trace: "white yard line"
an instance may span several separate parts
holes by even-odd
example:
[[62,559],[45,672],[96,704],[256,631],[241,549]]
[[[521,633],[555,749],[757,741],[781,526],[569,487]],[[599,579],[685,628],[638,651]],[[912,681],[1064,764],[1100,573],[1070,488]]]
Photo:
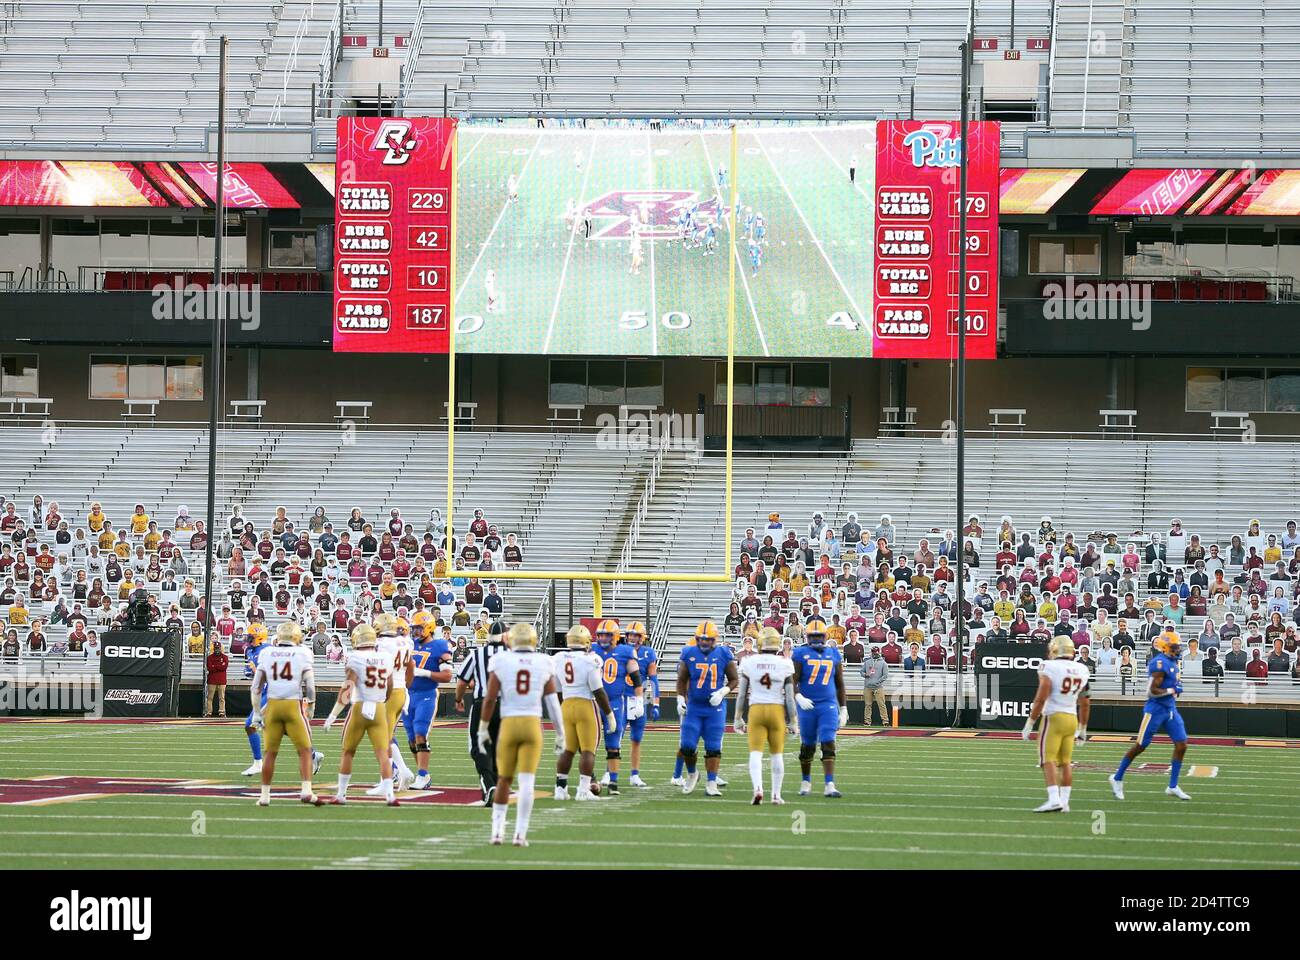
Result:
[[[493,238],[501,222],[510,206],[510,201],[507,197],[487,237],[482,245],[469,270],[462,280],[456,295],[456,301],[460,300],[481,259],[491,244]],[[517,184],[521,187],[525,175],[536,153],[537,148],[542,138],[538,135],[518,176]]]
[[[549,354],[557,316],[567,273],[577,235],[580,217],[576,216],[570,231],[569,240],[562,269],[556,291],[545,340],[543,345],[542,354]],[[597,139],[593,134],[583,177],[578,198],[578,211],[582,210],[585,203],[587,185],[594,160],[594,153]]]
[[[734,256],[737,262],[737,270],[743,286],[763,352],[764,357],[771,357],[770,351],[761,322],[758,316],[746,273],[746,267],[740,252],[739,245],[735,244],[729,229],[728,250],[734,249]],[[718,201],[719,216],[725,208],[730,196],[724,198],[716,182],[716,176],[705,136],[702,131],[699,135],[705,153],[708,175]],[[733,219],[738,223],[738,211],[733,211]],[[729,176],[734,177],[738,175],[737,171],[731,169]]]
[[487,137],[487,133],[481,133],[466,153],[458,158],[457,169],[461,168],[476,149]]
[[[658,320],[656,297],[655,258],[654,249],[656,245],[652,236],[648,241],[650,260],[650,297],[651,301],[650,320],[650,325],[652,345],[651,356],[658,356],[657,336]],[[654,190],[654,149],[651,135],[647,129],[646,136],[647,166],[649,173],[649,189]]]
[[[827,157],[847,179],[848,174],[847,169],[840,164],[833,155],[816,134],[816,132],[811,130],[804,131],[821,149],[825,153]],[[874,198],[863,189],[859,180],[855,177],[852,186],[868,200],[869,206],[869,210],[874,204]],[[874,166],[874,156],[870,159]]]
[[810,237],[811,241],[823,258],[835,279],[843,291],[860,323],[865,325],[868,321],[849,292],[847,287],[825,251],[823,243],[815,234],[794,197],[779,169],[771,159],[766,147],[760,138],[754,137],[755,141],[784,190]]

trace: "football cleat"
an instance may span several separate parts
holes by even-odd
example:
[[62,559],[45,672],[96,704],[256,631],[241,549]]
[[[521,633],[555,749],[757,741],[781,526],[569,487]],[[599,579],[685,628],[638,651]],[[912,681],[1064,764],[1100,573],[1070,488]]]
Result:
[[751,802],[751,804],[756,806],[761,804],[763,800],[763,795],[762,791],[756,791],[753,795]]
[[779,794],[774,794],[770,802],[774,805],[784,805],[785,801]]
[[390,807],[396,807],[400,806],[400,801],[395,797],[386,801],[386,805]]
[[431,775],[426,773],[416,777],[416,778],[412,785],[412,788],[421,790],[429,788],[431,781]]
[[1111,785],[1112,791],[1116,798],[1122,800],[1124,799],[1124,790],[1122,781],[1117,779],[1113,775],[1107,779]]
[[1037,807],[1032,811],[1036,813],[1053,812],[1064,812],[1065,809],[1061,803],[1050,800]]
[[641,788],[648,788],[649,784],[644,781],[639,775],[633,775],[629,781],[631,785]]
[[825,785],[824,796],[828,798],[841,798],[842,794],[836,789],[833,783],[829,783]]
[[341,797],[335,796],[318,800],[318,806],[333,805],[342,806],[347,805],[347,801],[346,797]]
[[410,789],[416,778],[415,774],[409,770],[399,774],[395,788],[398,792]]
[[606,771],[600,780],[601,786],[607,786],[610,784],[611,780],[609,771]]
[[684,782],[685,782],[683,777],[674,777],[670,779],[670,785],[679,787],[684,786]]
[[1167,796],[1175,797],[1181,800],[1189,800],[1192,798],[1179,787],[1176,786],[1167,788],[1165,792]]
[[242,772],[241,776],[252,776],[259,775],[262,770],[262,760],[256,760],[246,769]]
[[706,781],[705,794],[708,796],[721,796],[722,794],[716,782],[717,781]]
[[528,847],[529,845],[528,840],[524,837],[520,835],[515,835],[513,839],[513,845],[517,847]]
[[561,801],[569,800],[570,796],[566,787],[561,787],[557,786],[554,791],[554,799]]
[[693,792],[698,784],[699,776],[698,771],[693,773],[687,773],[683,779],[682,793],[689,794]]
[[802,781],[798,793],[799,796],[805,796],[811,793],[811,781]]
[[299,800],[304,804],[316,806],[320,805],[320,800],[318,796],[313,794],[309,795],[300,795]]
[[260,797],[257,801],[257,805],[260,807],[267,807],[271,804],[269,799],[260,799]]
[[323,753],[317,751],[313,751],[312,760],[312,771],[313,775],[318,773],[325,757]]
[[382,784],[378,783],[365,791],[365,796],[376,797],[385,796],[386,794]]
[[503,835],[491,835],[490,841],[491,845],[502,845],[503,841]]
[[598,796],[589,790],[579,790],[576,795],[575,799],[578,801],[588,801],[597,800]]
[[611,796],[615,796],[619,795],[619,786],[617,782],[610,781],[606,788],[608,792]]

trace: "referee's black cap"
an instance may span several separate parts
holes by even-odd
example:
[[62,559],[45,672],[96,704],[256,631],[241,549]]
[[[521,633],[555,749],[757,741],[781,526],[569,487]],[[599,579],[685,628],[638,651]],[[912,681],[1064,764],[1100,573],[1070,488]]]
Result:
[[494,636],[506,634],[508,629],[503,619],[495,620],[489,630],[489,634]]

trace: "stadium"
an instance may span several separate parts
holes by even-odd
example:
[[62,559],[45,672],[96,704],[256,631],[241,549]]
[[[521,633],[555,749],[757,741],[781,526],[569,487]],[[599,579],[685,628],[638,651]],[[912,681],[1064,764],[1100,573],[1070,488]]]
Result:
[[1171,870],[1294,870],[1300,838],[1290,819],[1300,773],[1300,336],[1300,146],[1295,99],[1300,1],[1194,0],[483,0],[10,0],[0,8],[0,863],[12,870],[774,869],[1143,870],[1155,865],[1143,842],[1174,829]]

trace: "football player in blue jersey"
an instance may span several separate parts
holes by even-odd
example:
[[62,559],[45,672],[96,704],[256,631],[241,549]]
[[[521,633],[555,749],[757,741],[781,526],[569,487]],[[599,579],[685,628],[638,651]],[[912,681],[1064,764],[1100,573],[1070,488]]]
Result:
[[[659,720],[659,687],[656,651],[647,643],[646,627],[639,621],[633,621],[626,629],[624,633],[632,649],[638,664],[640,680],[644,688],[648,685],[643,712],[635,719],[629,718],[627,725],[631,743],[631,768],[629,782],[636,787],[647,788],[648,784],[640,776],[641,745],[644,735],[647,719]],[[627,691],[632,692],[632,682],[630,677],[627,681]]]
[[813,618],[805,628],[806,644],[795,648],[792,653],[801,745],[799,756],[802,777],[799,796],[811,793],[811,764],[820,743],[824,773],[824,796],[834,798],[842,797],[834,782],[834,762],[836,750],[836,731],[848,722],[841,653],[837,649],[826,646],[827,629],[823,620]]
[[677,675],[677,707],[681,721],[680,748],[686,772],[682,789],[685,794],[692,793],[698,782],[697,760],[699,741],[704,740],[707,779],[705,793],[710,796],[721,796],[718,779],[726,720],[725,698],[738,686],[738,670],[734,656],[727,647],[718,645],[718,627],[711,621],[702,621],[694,632],[694,643],[683,648]]
[[1155,735],[1163,730],[1173,742],[1173,754],[1166,794],[1182,800],[1191,799],[1178,785],[1187,745],[1187,735],[1184,722],[1177,708],[1176,699],[1183,691],[1180,662],[1183,642],[1171,623],[1153,644],[1153,652],[1148,660],[1149,688],[1136,744],[1127,751],[1115,773],[1109,778],[1115,798],[1124,799],[1123,778],[1132,761],[1146,749]]
[[607,771],[601,782],[607,786],[611,795],[617,795],[621,753],[621,744],[628,722],[640,718],[644,711],[642,678],[637,657],[632,647],[621,641],[619,625],[613,620],[603,620],[597,627],[593,651],[601,660],[602,682],[617,722],[615,730],[605,732]]
[[403,718],[410,748],[417,762],[417,774],[412,786],[416,789],[426,789],[430,786],[429,764],[430,752],[428,736],[437,708],[439,683],[452,680],[451,647],[446,640],[435,636],[436,618],[429,611],[419,611],[412,617],[411,624],[414,647],[411,654],[413,677],[410,685],[408,706]]
[[[245,652],[244,676],[251,681],[255,675],[259,657],[266,644],[269,634],[267,628],[262,623],[254,622],[246,629],[247,645]],[[245,730],[254,762],[242,772],[242,776],[257,776],[261,774],[262,763],[261,736],[255,718],[258,711],[257,707],[253,707],[246,718]],[[264,688],[260,706],[263,711],[266,706],[266,692]]]

